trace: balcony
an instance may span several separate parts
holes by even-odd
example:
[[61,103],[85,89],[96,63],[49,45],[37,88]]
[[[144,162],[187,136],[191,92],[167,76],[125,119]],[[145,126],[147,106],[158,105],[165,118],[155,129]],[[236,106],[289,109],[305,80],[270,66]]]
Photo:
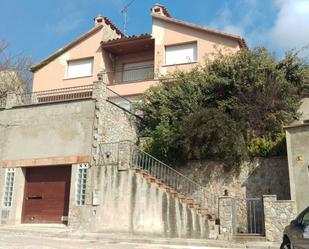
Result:
[[114,91],[123,96],[140,95],[152,85],[155,83],[154,64],[154,39],[148,34],[144,34],[139,36],[125,37],[101,43],[103,53],[103,57],[105,60],[106,70],[103,76],[103,81]]

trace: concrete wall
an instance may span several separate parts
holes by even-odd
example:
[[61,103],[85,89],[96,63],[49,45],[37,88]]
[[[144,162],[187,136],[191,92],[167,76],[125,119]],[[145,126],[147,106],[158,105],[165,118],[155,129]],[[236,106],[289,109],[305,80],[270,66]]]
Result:
[[289,165],[291,197],[291,199],[296,201],[297,207],[297,211],[300,212],[305,208],[309,206],[309,196],[308,192],[309,188],[309,124],[305,124],[301,125],[298,125],[287,128],[286,127],[287,146]]
[[1,136],[0,143],[0,162],[6,161],[29,160],[44,158],[79,156],[91,156],[92,134],[95,110],[95,104],[94,100],[85,100],[83,101],[78,101],[59,103],[46,104],[13,108],[0,111],[0,132]]
[[3,202],[4,189],[5,179],[5,170],[4,168],[0,168],[0,220],[0,224],[21,224],[22,206],[23,198],[24,194],[25,174],[25,170],[21,168],[16,168],[15,171],[15,178],[13,190],[13,195],[12,206],[10,207],[4,207]]
[[[92,206],[89,210],[90,220],[80,220],[79,228],[90,229],[93,231],[108,232],[119,232],[170,237],[208,238],[209,234],[208,222],[194,211],[188,208],[177,199],[172,197],[171,194],[167,193],[153,184],[148,183],[145,178],[131,171],[118,171],[117,167],[113,166],[100,166],[100,187],[97,192],[101,203],[97,206]],[[85,228],[86,223],[89,227]]]

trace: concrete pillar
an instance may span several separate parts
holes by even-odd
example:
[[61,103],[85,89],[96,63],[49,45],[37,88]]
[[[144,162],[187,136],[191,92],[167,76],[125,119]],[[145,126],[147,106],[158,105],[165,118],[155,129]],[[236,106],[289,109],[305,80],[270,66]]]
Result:
[[106,85],[102,80],[102,74],[99,72],[97,81],[93,83],[93,92],[92,96],[95,101],[95,117],[93,134],[92,151],[92,155],[91,166],[95,166],[91,168],[91,181],[93,184],[90,191],[88,192],[92,197],[92,206],[96,206],[100,205],[100,201],[98,196],[100,196],[101,182],[101,167],[95,167],[100,165],[100,150],[99,146],[100,142],[104,141],[105,122],[107,122],[105,113],[106,109],[107,90]]
[[223,197],[219,197],[219,209],[220,229],[220,234],[223,239],[231,240],[230,239],[232,238],[233,234],[233,201],[234,201],[233,197],[229,196],[221,196]]

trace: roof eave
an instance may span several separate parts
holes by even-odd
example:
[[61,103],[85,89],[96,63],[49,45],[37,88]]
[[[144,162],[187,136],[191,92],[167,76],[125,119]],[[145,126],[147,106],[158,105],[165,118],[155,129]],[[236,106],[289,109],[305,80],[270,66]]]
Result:
[[238,41],[239,46],[242,48],[248,49],[248,47],[244,38],[231,34],[223,32],[210,29],[194,24],[190,23],[180,20],[174,18],[166,17],[156,14],[151,14],[153,18],[155,18],[172,23],[184,26],[198,30],[221,36],[227,38],[232,39]]
[[45,59],[34,65],[30,68],[30,71],[34,73],[35,72],[49,63],[59,56],[78,44],[97,32],[102,29],[103,25],[98,25],[100,26],[95,27],[71,42],[57,51]]

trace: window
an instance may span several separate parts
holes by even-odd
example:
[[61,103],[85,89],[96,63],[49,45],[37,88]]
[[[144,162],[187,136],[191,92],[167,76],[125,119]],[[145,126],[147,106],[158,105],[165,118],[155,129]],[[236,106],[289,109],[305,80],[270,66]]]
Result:
[[178,64],[196,62],[197,60],[197,43],[191,43],[189,44],[175,45],[171,46],[167,46],[165,49],[165,64],[168,65]]
[[72,78],[83,77],[92,76],[93,62],[93,58],[89,58],[85,59],[81,59],[79,60],[68,61],[67,78]]
[[6,207],[11,207],[12,205],[13,190],[14,186],[15,170],[16,169],[11,168],[10,169],[6,169],[5,176],[4,193],[3,202],[3,206]]
[[302,219],[302,222],[301,223],[304,227],[309,226],[309,211],[307,211],[304,215]]
[[150,79],[153,79],[154,75],[154,62],[152,61],[148,61],[144,62],[132,63],[124,64],[123,69],[123,80],[124,82],[131,81],[138,81]]
[[88,164],[80,164],[78,168],[77,175],[77,179],[76,198],[76,204],[80,206],[85,204],[86,190],[87,177],[87,173],[89,166]]

